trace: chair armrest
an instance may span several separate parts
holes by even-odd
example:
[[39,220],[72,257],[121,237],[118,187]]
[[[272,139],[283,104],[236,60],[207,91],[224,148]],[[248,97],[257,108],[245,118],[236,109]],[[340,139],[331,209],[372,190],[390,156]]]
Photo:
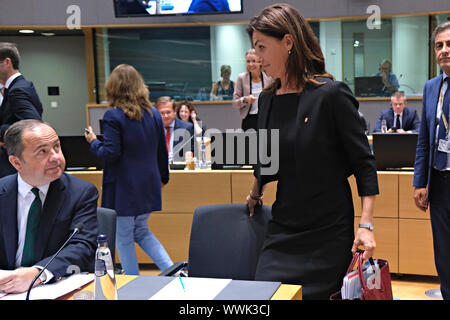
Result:
[[184,261],[186,262],[177,262],[170,267],[161,272],[158,276],[172,276],[176,274],[179,271],[187,267],[188,266],[188,262]]

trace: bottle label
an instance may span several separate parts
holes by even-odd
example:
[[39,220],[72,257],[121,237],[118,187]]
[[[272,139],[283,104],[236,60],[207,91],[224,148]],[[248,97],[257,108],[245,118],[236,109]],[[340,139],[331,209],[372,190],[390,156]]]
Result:
[[106,270],[106,266],[105,261],[100,259],[96,259],[95,264],[95,276],[100,277],[104,276],[107,272]]

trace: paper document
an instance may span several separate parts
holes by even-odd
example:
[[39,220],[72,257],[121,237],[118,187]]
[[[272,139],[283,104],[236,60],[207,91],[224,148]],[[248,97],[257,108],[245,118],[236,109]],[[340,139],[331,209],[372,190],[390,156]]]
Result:
[[213,300],[231,281],[231,279],[216,279],[206,278],[186,277],[182,277],[182,284],[178,278],[174,278],[174,280],[169,283],[148,300]]
[[[77,289],[94,280],[94,275],[82,274],[75,274],[64,279],[51,284],[38,285],[32,289],[30,295],[29,300],[37,300],[48,299],[53,300]],[[1,291],[0,292],[0,300],[25,300],[27,294],[26,292],[18,294],[7,294]]]

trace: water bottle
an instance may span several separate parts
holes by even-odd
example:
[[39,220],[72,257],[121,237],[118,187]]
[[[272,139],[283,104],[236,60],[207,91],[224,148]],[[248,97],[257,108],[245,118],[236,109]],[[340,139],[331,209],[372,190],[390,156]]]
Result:
[[383,133],[387,133],[387,124],[385,119],[382,120],[381,131]]
[[205,169],[206,167],[207,169],[207,160],[206,149],[206,145],[204,141],[204,139],[202,136],[201,141],[200,147],[199,162],[199,168]]
[[94,300],[117,300],[117,291],[116,282],[113,263],[110,249],[109,249],[107,241],[107,236],[103,234],[97,236],[98,247],[95,254],[95,271],[94,294]]

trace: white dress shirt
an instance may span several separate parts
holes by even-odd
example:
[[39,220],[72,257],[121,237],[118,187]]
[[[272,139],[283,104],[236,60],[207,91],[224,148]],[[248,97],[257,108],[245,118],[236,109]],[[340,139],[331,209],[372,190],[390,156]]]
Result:
[[0,84],[0,107],[3,101],[3,93],[2,95],[3,91],[3,86],[4,85]]
[[[437,123],[435,135],[435,142],[437,146],[439,144],[438,137],[439,129],[439,125],[441,117],[442,109],[442,105],[440,99],[438,101],[436,116],[436,123]],[[440,94],[442,94],[442,104],[446,92],[448,87],[448,85],[445,79],[450,76],[448,75],[444,72],[443,75],[443,82]],[[450,157],[448,153],[447,155],[447,164],[446,168],[443,169],[447,171],[450,170]],[[450,139],[450,130],[449,133],[448,139]]]
[[5,87],[4,85],[5,88],[9,88],[10,85],[13,80],[17,78],[17,77],[21,75],[21,74],[22,73],[18,72],[14,74],[9,77],[5,83]]
[[[31,205],[35,198],[34,193],[30,190],[34,187],[25,182],[18,173],[18,188],[17,205],[18,239],[18,248],[16,254],[16,268],[19,268],[21,265],[23,251],[26,234],[26,231],[28,215]],[[39,187],[39,194],[41,201],[42,205],[44,204],[49,187],[50,183]],[[50,271],[46,270],[45,272],[47,276],[46,282],[51,279],[53,275]],[[44,266],[33,266],[42,269]]]

